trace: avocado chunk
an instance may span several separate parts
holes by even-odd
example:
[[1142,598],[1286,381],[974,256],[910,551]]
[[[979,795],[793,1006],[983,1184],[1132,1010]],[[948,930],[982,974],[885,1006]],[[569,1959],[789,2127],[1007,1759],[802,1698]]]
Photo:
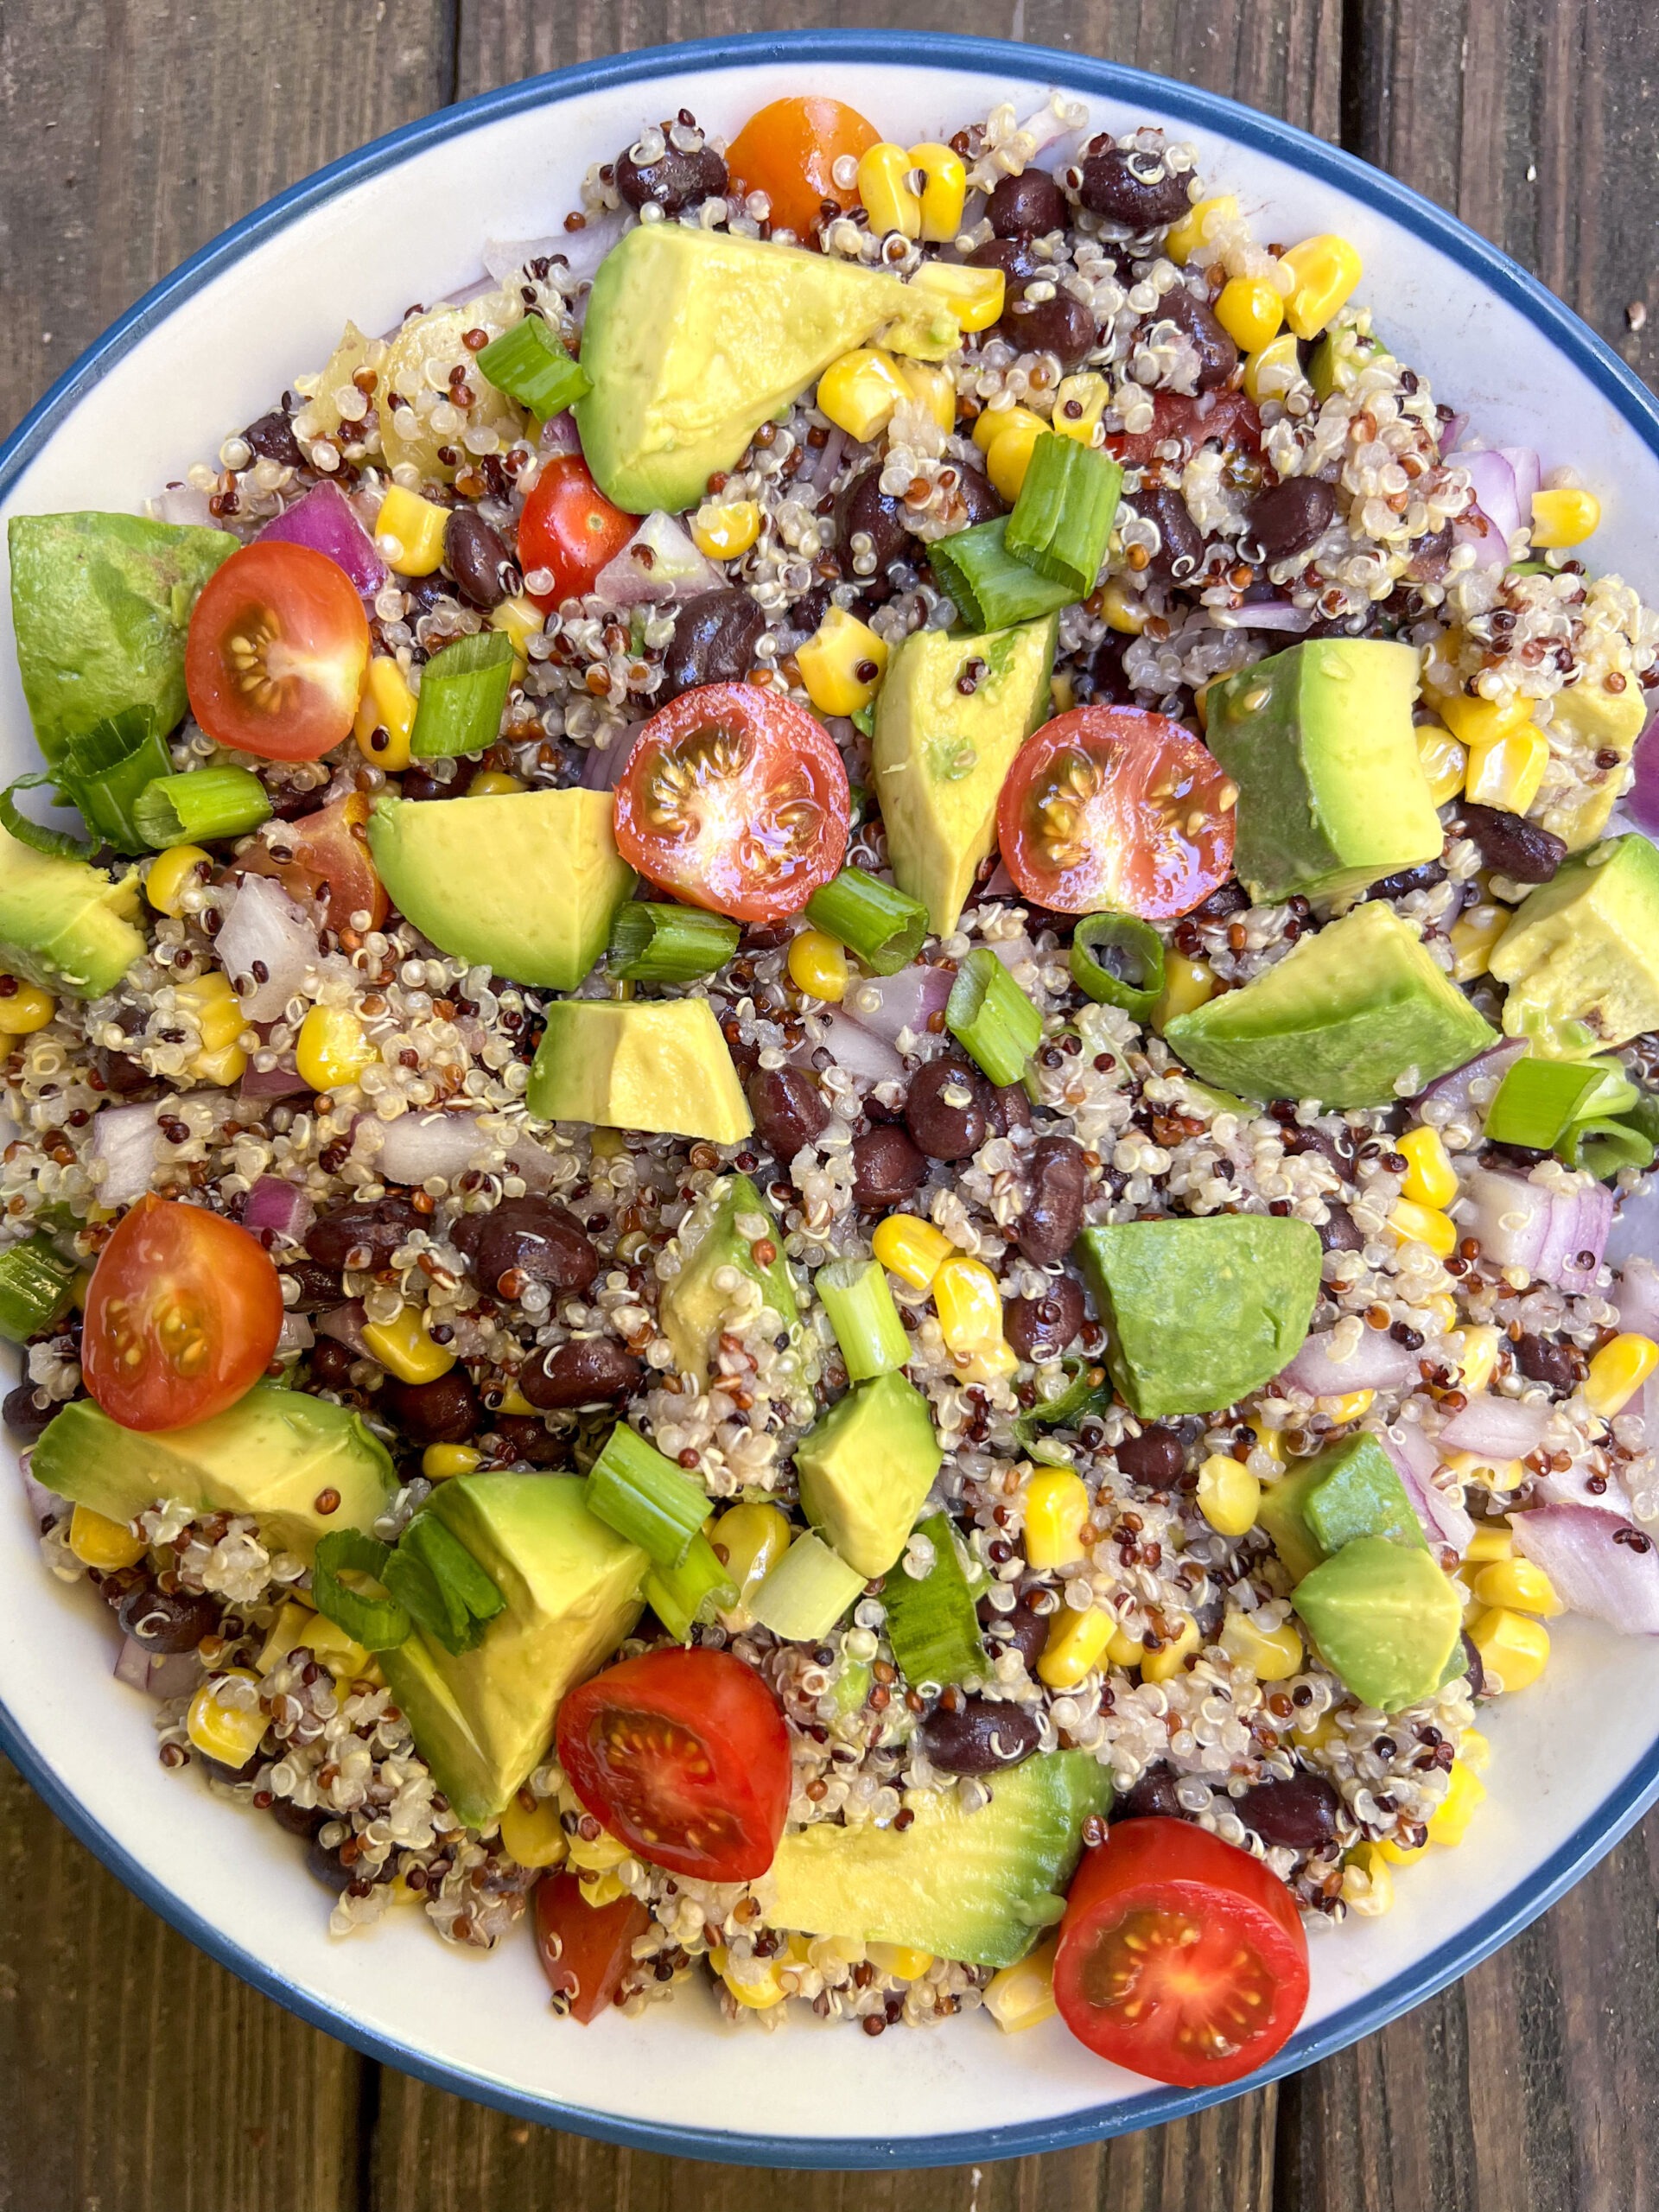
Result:
[[1495,1033],[1423,945],[1414,926],[1383,901],[1366,903],[1298,943],[1282,960],[1240,989],[1220,995],[1167,1023],[1165,1039],[1198,1077],[1256,1100],[1313,1098],[1335,1109],[1393,1104],[1402,1073],[1414,1070],[1414,1091],[1496,1043]]
[[[160,1500],[178,1500],[195,1511],[252,1516],[267,1546],[310,1560],[317,1540],[334,1529],[371,1529],[397,1488],[391,1456],[355,1414],[321,1398],[261,1382],[230,1408],[207,1421],[162,1433],[123,1429],[89,1399],[73,1402],[54,1418],[35,1446],[32,1471],[43,1486],[124,1525]],[[337,1492],[339,1503],[325,1514],[316,1500]]]
[[782,1838],[763,1895],[764,1919],[773,1928],[855,1941],[897,1942],[947,1957],[997,1967],[1016,1962],[1058,1916],[1061,1899],[1081,1854],[1084,1822],[1109,1810],[1113,1788],[1106,1770],[1084,1751],[1041,1753],[995,1776],[990,1804],[969,1814],[954,1791],[918,1805],[908,1827],[817,1823]]
[[371,857],[397,908],[441,950],[483,965],[515,982],[559,990],[577,988],[606,948],[614,914],[633,889],[634,874],[617,853],[613,833],[613,801],[610,793],[572,788],[459,798],[440,805],[407,801],[383,793],[375,798],[367,829]]
[[593,385],[575,408],[584,456],[605,496],[629,513],[678,512],[702,501],[711,474],[734,469],[760,424],[787,408],[838,357],[897,322],[906,350],[941,358],[960,341],[957,319],[885,271],[804,250],[664,221],[632,229],[611,249],[594,276],[584,326],[581,365]]
[[8,525],[13,617],[20,675],[37,741],[48,766],[62,760],[68,739],[130,708],[148,709],[160,734],[170,733],[187,711],[184,656],[189,616],[200,588],[238,544],[233,535],[213,529],[168,524],[123,514],[90,512],[12,517]]
[[556,1001],[546,1007],[546,1027],[533,1063],[525,1099],[531,1115],[548,1121],[567,1121],[702,1138],[721,1145],[739,1143],[753,1131],[753,1120],[728,1046],[707,999],[700,997],[648,1001]]
[[1203,1218],[1168,1218],[1086,1229],[1074,1247],[1109,1333],[1105,1358],[1116,1387],[1138,1417],[1213,1411],[1234,1403],[1281,1371],[1306,1338],[1320,1281],[1321,1254],[1317,1230],[1300,1220],[1253,1215],[1219,1215]]
[[1491,973],[1509,987],[1502,1019],[1506,1034],[1529,1039],[1533,1050],[1548,1056],[1574,1058],[1617,1046],[1659,1025],[1659,849],[1634,832],[1564,863],[1553,880],[1529,893],[1490,957]]
[[1257,904],[1301,895],[1329,898],[1362,890],[1384,876],[1440,856],[1445,837],[1421,766],[1413,729],[1412,708],[1418,691],[1419,655],[1410,645],[1378,640],[1328,639],[1304,641],[1217,682],[1206,696],[1206,743],[1238,785],[1236,870]]
[[605,1661],[632,1630],[641,1609],[647,1556],[601,1523],[586,1507],[583,1481],[565,1476],[517,1473],[457,1477],[437,1487],[429,1508],[473,1556],[506,1601],[471,1649],[455,1654],[421,1630],[380,1659],[388,1683],[410,1724],[417,1749],[461,1818],[470,1827],[489,1823],[550,1751],[557,1708],[567,1691]]
[[1363,335],[1351,322],[1341,322],[1327,330],[1314,345],[1306,373],[1316,396],[1322,401],[1338,391],[1349,391],[1354,389],[1359,373],[1369,363],[1383,356],[1386,349],[1374,338]]
[[1426,1548],[1412,1548],[1379,1535],[1364,1535],[1348,1542],[1298,1583],[1293,1601],[1327,1665],[1363,1703],[1385,1712],[1398,1710],[1433,1694],[1457,1669],[1451,1664],[1460,1646],[1463,1611],[1458,1592]]
[[[995,844],[997,798],[1020,747],[1048,715],[1058,616],[982,635],[957,636],[936,629],[915,631],[895,651],[876,701],[872,748],[874,772],[894,874],[899,887],[927,906],[930,931],[942,938],[954,931],[980,865]],[[984,671],[963,690],[964,672],[974,659]]]
[[75,858],[41,854],[0,829],[0,967],[54,994],[95,999],[113,988],[145,950],[145,937],[134,918],[138,910],[138,878],[131,869],[118,880]]
[[1357,1433],[1321,1452],[1263,1490],[1258,1519],[1294,1580],[1300,1580],[1351,1541],[1374,1535],[1414,1548],[1427,1545],[1422,1528],[1395,1467],[1374,1436]]
[[868,1580],[887,1573],[902,1554],[920,1507],[938,1472],[943,1458],[925,1398],[902,1374],[889,1371],[856,1386],[800,1441],[794,1456],[803,1510],[836,1551]]
[[[682,1265],[660,1294],[659,1319],[681,1372],[704,1381],[715,1340],[737,1313],[748,1310],[747,1286],[753,1286],[757,1303],[777,1313],[783,1328],[798,1338],[801,1319],[781,1234],[764,1198],[748,1176],[739,1173],[719,1179],[696,1203],[677,1234]],[[761,1241],[771,1243],[774,1256],[763,1266],[754,1255]],[[722,1286],[716,1278],[730,1268],[741,1280]]]
[[1595,779],[1586,786],[1579,781],[1544,807],[1540,817],[1543,827],[1564,839],[1572,853],[1585,849],[1602,836],[1624,783],[1623,771],[1646,721],[1648,696],[1631,670],[1620,693],[1609,692],[1602,684],[1580,682],[1556,694],[1550,703],[1549,733],[1575,740],[1586,753],[1615,756],[1605,766],[1598,760]]

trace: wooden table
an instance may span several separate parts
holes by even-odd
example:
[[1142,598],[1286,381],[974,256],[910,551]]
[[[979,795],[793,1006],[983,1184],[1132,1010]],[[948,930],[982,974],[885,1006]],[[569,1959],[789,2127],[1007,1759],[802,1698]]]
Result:
[[[617,50],[740,29],[830,22],[984,32],[1111,57],[1238,96],[1359,152],[1449,206],[1538,272],[1649,378],[1659,365],[1659,31],[1649,0],[0,0],[0,425],[10,425],[117,313],[198,245],[281,188],[384,130],[479,90]],[[434,2212],[442,2206],[556,2206],[572,2212],[749,2212],[776,2202],[777,2177],[610,2148],[524,2125],[384,2069],[292,2018],[196,1953],[106,1875],[9,1770],[0,1772],[0,2212]],[[1641,2212],[1659,2203],[1659,1813],[1575,1891],[1494,1960],[1401,2022],[1305,2075],[1181,2123],[1106,2145],[988,2167],[881,2176],[791,2175],[786,2187],[799,2212]]]

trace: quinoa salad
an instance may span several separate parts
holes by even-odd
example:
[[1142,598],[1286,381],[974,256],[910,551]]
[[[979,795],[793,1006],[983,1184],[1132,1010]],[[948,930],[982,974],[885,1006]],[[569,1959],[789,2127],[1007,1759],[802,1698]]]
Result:
[[1599,505],[1563,446],[1493,448],[1372,312],[1349,240],[1269,237],[1189,146],[1147,126],[1115,137],[1059,94],[906,147],[834,99],[779,99],[726,143],[682,110],[577,181],[542,239],[486,245],[486,276],[296,370],[277,401],[131,515],[15,516],[9,540],[16,652],[41,765],[0,799],[0,1325],[26,1363],[4,1406],[48,1573],[106,1602],[115,1675],[149,1700],[162,1763],[296,1839],[340,1938],[411,1908],[452,1946],[536,1942],[557,2015],[637,2014],[693,1979],[757,2033],[804,2012],[880,2034],[982,2008],[1009,2033],[1053,2016],[1106,2060],[1189,2086],[1237,2081],[1282,2047],[1307,2001],[1309,1933],[1410,1905],[1411,1867],[1480,1824],[1487,1708],[1545,1675],[1557,1614],[1659,1632],[1659,1484],[1643,1416],[1659,1363],[1659,1274],[1617,1217],[1643,1192],[1659,1131],[1659,763],[1643,755],[1659,617],[1595,560]]

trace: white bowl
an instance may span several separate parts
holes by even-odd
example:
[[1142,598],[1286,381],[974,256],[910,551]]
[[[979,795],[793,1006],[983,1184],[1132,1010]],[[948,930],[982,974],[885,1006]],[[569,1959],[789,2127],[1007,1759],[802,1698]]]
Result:
[[[1095,128],[1156,119],[1198,145],[1205,178],[1237,194],[1265,240],[1340,231],[1362,250],[1365,297],[1403,352],[1492,443],[1537,443],[1548,465],[1572,461],[1605,503],[1596,558],[1658,594],[1649,518],[1659,507],[1659,410],[1609,350],[1531,279],[1439,210],[1330,146],[1220,99],[1066,53],[906,33],[817,32],[639,53],[511,87],[416,124],[324,171],[235,227],[150,294],[67,373],[0,454],[0,513],[91,507],[133,509],[325,358],[347,315],[372,331],[477,276],[483,240],[545,235],[575,200],[583,170],[683,104],[728,136],[762,102],[806,85],[853,102],[903,142],[948,134],[1006,98],[1028,113],[1054,85],[1087,99]],[[213,1956],[314,2023],[413,2074],[533,2119],[677,2154],[791,2165],[936,2164],[1036,2152],[1172,2118],[1215,2099],[1160,2088],[1094,2060],[1057,2022],[1007,2038],[982,2015],[874,2042],[842,2026],[729,2027],[694,1989],[637,2022],[613,2015],[585,2031],[553,2019],[528,1938],[486,1961],[448,1951],[411,1913],[344,1943],[326,1934],[327,1904],[292,1840],[158,1765],[146,1700],[111,1679],[113,1643],[105,1609],[42,1573],[22,1486],[1,1499],[0,1742],[67,1823],[132,1888]],[[1460,1974],[1541,1910],[1614,1842],[1659,1791],[1659,1645],[1566,1623],[1543,1683],[1492,1712],[1491,1794],[1463,1850],[1433,1852],[1402,1881],[1392,1915],[1314,1936],[1313,1997],[1303,2027],[1269,2072],[1294,2069],[1370,2031]],[[35,765],[9,632],[0,641],[0,728],[10,775]]]

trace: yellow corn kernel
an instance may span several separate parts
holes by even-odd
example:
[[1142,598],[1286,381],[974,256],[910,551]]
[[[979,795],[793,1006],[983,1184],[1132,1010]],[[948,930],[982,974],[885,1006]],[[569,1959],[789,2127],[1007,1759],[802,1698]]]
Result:
[[521,1418],[537,1416],[540,1411],[525,1397],[515,1382],[503,1392],[498,1410],[510,1416]]
[[176,986],[175,997],[196,1021],[203,1049],[212,1052],[236,1041],[245,1026],[241,1007],[226,976],[216,969]]
[[1025,1551],[1029,1564],[1036,1569],[1065,1566],[1084,1556],[1080,1532],[1090,1511],[1089,1494],[1081,1479],[1068,1469],[1049,1466],[1037,1470],[1027,1488],[1025,1514]]
[[422,1473],[428,1481],[443,1480],[473,1472],[481,1464],[481,1454],[472,1446],[440,1443],[426,1446],[422,1458]]
[[1345,1865],[1342,1896],[1350,1909],[1366,1916],[1378,1916],[1393,1908],[1395,1888],[1392,1870],[1382,1847],[1374,1841],[1362,1844],[1350,1854]]
[[1611,1338],[1592,1359],[1581,1395],[1592,1414],[1609,1420],[1621,1412],[1659,1365],[1659,1344],[1644,1335],[1626,1332]]
[[1500,1339],[1498,1330],[1489,1325],[1471,1325],[1462,1330],[1462,1350],[1458,1362],[1459,1385],[1466,1395],[1474,1395],[1486,1389],[1495,1370]]
[[524,791],[528,787],[520,778],[504,771],[492,769],[474,775],[467,788],[467,795],[474,797],[510,794]]
[[1077,703],[1075,690],[1071,677],[1063,671],[1051,673],[1049,690],[1052,715],[1057,715],[1071,710]]
[[77,1503],[73,1510],[67,1546],[75,1558],[88,1567],[107,1573],[135,1565],[144,1557],[149,1548],[146,1540],[126,1524],[104,1516],[84,1504]]
[[1465,1554],[1465,1565],[1476,1567],[1508,1560],[1514,1557],[1514,1543],[1512,1531],[1506,1526],[1487,1522],[1476,1527]]
[[691,518],[690,533],[698,549],[707,558],[724,561],[737,558],[752,547],[759,535],[761,519],[759,504],[749,499],[724,504],[705,503]]
[[1443,1464],[1463,1483],[1476,1483],[1491,1491],[1506,1492],[1517,1488],[1528,1472],[1522,1459],[1497,1460],[1469,1451],[1454,1451],[1442,1453]]
[[880,237],[896,232],[906,240],[917,239],[922,232],[922,199],[909,187],[908,175],[914,165],[902,146],[883,141],[868,149],[857,162],[857,191],[868,216],[871,230]]
[[1430,702],[1450,733],[1466,747],[1490,744],[1497,738],[1524,727],[1529,721],[1533,701],[1519,695],[1500,702],[1459,691],[1449,693],[1430,693]]
[[544,629],[544,611],[529,596],[522,594],[501,602],[490,615],[487,626],[507,636],[514,652],[518,672],[521,674],[528,660],[528,641]]
[[30,982],[8,976],[0,976],[0,1035],[19,1035],[35,1033],[50,1023],[56,1011],[56,1000],[45,991]]
[[1239,211],[1236,197],[1229,193],[1203,199],[1191,205],[1186,213],[1171,226],[1165,240],[1165,251],[1177,266],[1185,266],[1194,251],[1205,242],[1211,229],[1236,219]]
[[1029,430],[1033,425],[1038,429],[1046,429],[1048,426],[1042,417],[1022,407],[1014,405],[1006,408],[987,407],[975,420],[972,431],[973,442],[987,455],[999,438],[1013,429]]
[[867,442],[887,429],[895,409],[909,394],[891,356],[878,347],[858,347],[842,355],[823,372],[817,386],[817,404],[828,419],[857,442]]
[[1011,504],[1018,500],[1038,439],[1050,434],[1048,425],[1021,410],[1010,411],[1020,419],[1013,420],[995,435],[987,451],[987,474],[1000,495]]
[[1304,1656],[1301,1638],[1294,1623],[1287,1618],[1274,1630],[1263,1630],[1253,1614],[1231,1609],[1225,1616],[1217,1641],[1231,1661],[1249,1669],[1260,1681],[1274,1681],[1289,1679],[1301,1670]]
[[174,918],[181,913],[183,893],[192,887],[199,871],[210,871],[215,864],[211,855],[200,846],[186,843],[168,848],[157,855],[150,865],[144,884],[145,897],[153,910]]
[[583,1875],[578,1878],[583,1902],[596,1910],[614,1903],[628,1893],[626,1885],[617,1874],[607,1872]]
[[408,769],[411,762],[410,739],[417,703],[397,661],[387,654],[372,658],[353,727],[358,748],[365,760],[388,772],[397,773]]
[[1051,1937],[1023,1959],[996,1972],[983,1992],[983,2005],[1004,2032],[1019,2032],[1054,2017],[1058,2010],[1052,1985],[1058,1937]]
[[1145,1656],[1145,1646],[1141,1639],[1131,1635],[1122,1626],[1114,1628],[1105,1647],[1105,1656],[1111,1665],[1126,1669],[1140,1666]]
[[1438,1210],[1404,1198],[1397,1201],[1389,1218],[1389,1225],[1402,1243],[1414,1241],[1424,1243],[1439,1257],[1446,1258],[1455,1252],[1459,1236],[1456,1225],[1448,1215]]
[[1351,1422],[1362,1417],[1374,1402],[1376,1392],[1369,1388],[1345,1393],[1321,1395],[1315,1400],[1317,1410],[1339,1423]]
[[1421,1306],[1437,1324],[1440,1335],[1448,1336],[1457,1328],[1458,1311],[1455,1300],[1450,1293],[1442,1292],[1430,1294],[1421,1301]]
[[1551,1650],[1548,1632],[1538,1621],[1505,1608],[1484,1611],[1471,1624],[1468,1632],[1480,1656],[1488,1687],[1512,1694],[1534,1684],[1546,1669]]
[[1512,918],[1510,911],[1494,903],[1483,903],[1465,911],[1447,933],[1454,957],[1453,976],[1459,982],[1470,982],[1487,971],[1491,953],[1505,932]]
[[1281,257],[1295,277],[1295,288],[1285,307],[1286,321],[1297,339],[1310,340],[1319,334],[1353,293],[1363,271],[1361,258],[1352,244],[1338,235],[1324,234],[1301,242]]
[[209,1052],[200,1052],[194,1058],[191,1071],[204,1083],[226,1088],[239,1081],[247,1066],[248,1056],[245,1049],[236,1043]]
[[1224,1536],[1239,1537],[1255,1525],[1261,1500],[1261,1482],[1238,1459],[1217,1452],[1207,1458],[1199,1471],[1197,1488],[1198,1508],[1213,1529]]
[[1084,445],[1091,445],[1110,393],[1107,380],[1096,372],[1065,377],[1057,388],[1051,429]]
[[925,261],[910,279],[911,287],[937,296],[955,312],[964,334],[982,331],[1000,321],[1005,302],[1006,278],[1001,269],[930,260]]
[[1438,808],[1450,801],[1463,790],[1468,763],[1467,749],[1439,722],[1419,724],[1414,733],[1419,758],[1433,804]]
[[1268,398],[1282,397],[1301,378],[1296,337],[1293,332],[1284,332],[1247,356],[1242,383],[1248,397],[1259,404]]
[[920,236],[925,242],[942,243],[954,239],[960,229],[967,190],[966,170],[963,159],[948,145],[934,142],[923,142],[910,147],[906,162],[910,168],[920,171],[924,180],[920,198]]
[[1061,1690],[1073,1688],[1082,1682],[1105,1652],[1115,1634],[1116,1625],[1112,1614],[1097,1609],[1084,1613],[1064,1606],[1054,1617],[1045,1648],[1037,1662],[1037,1674],[1049,1688]]
[[304,1604],[290,1599],[284,1604],[265,1639],[257,1661],[257,1671],[262,1676],[302,1645],[340,1679],[353,1679],[365,1675],[374,1663],[369,1652],[337,1624]]
[[808,928],[798,932],[791,941],[787,957],[788,974],[798,988],[810,998],[835,1004],[843,1000],[851,973],[846,950],[836,939],[817,929]]
[[1472,1815],[1488,1794],[1471,1768],[1460,1759],[1455,1761],[1449,1773],[1447,1791],[1427,1822],[1428,1840],[1433,1844],[1454,1847],[1464,1841]]
[[571,1866],[583,1872],[600,1874],[610,1873],[631,1855],[627,1846],[617,1837],[601,1828],[600,1835],[588,1840],[578,1834],[569,1838],[569,1856]]
[[1531,512],[1531,537],[1534,550],[1563,549],[1579,545],[1592,535],[1600,522],[1600,502],[1593,493],[1575,487],[1540,491],[1533,495]]
[[1556,1618],[1563,1610],[1562,1604],[1546,1572],[1525,1558],[1514,1557],[1482,1565],[1474,1577],[1472,1587],[1477,1601],[1491,1609],[1507,1609],[1541,1618]]
[[1482,1732],[1471,1727],[1465,1732],[1458,1752],[1459,1759],[1472,1771],[1478,1774],[1484,1771],[1491,1761],[1491,1742]]
[[1142,1680],[1158,1683],[1166,1681],[1184,1671],[1186,1659],[1201,1647],[1202,1637],[1196,1622],[1187,1618],[1178,1634],[1156,1651],[1148,1650],[1141,1662]]
[[1114,579],[1102,588],[1097,595],[1098,611],[1109,627],[1122,634],[1138,635],[1144,632],[1147,617],[1142,595],[1128,590],[1120,580]]
[[1283,324],[1284,302],[1275,286],[1265,278],[1232,277],[1224,285],[1213,308],[1217,319],[1244,354],[1256,354],[1277,336]]
[[1395,1141],[1395,1149],[1408,1160],[1408,1169],[1401,1185],[1405,1198],[1429,1208],[1445,1208],[1458,1195],[1459,1181],[1438,1130],[1428,1125],[1418,1125],[1408,1130]]
[[1293,1719],[1291,1726],[1300,1748],[1312,1750],[1323,1749],[1339,1738],[1342,1733],[1333,1713],[1328,1710],[1308,1719],[1299,1714]]
[[870,702],[886,669],[889,651],[887,642],[848,610],[831,604],[816,633],[797,650],[796,659],[809,698],[822,715],[852,715]]
[[361,1334],[372,1357],[400,1380],[411,1385],[429,1382],[448,1372],[455,1364],[456,1356],[448,1347],[436,1343],[428,1332],[426,1308],[415,1305],[404,1305],[391,1321],[365,1324]]
[[774,1504],[740,1503],[721,1514],[711,1532],[711,1541],[744,1601],[781,1558],[791,1542],[791,1532],[786,1516]]
[[946,1344],[953,1354],[976,1355],[1001,1342],[1003,1332],[1003,1304],[995,1275],[983,1262],[955,1253],[937,1269],[931,1287],[937,1315]]
[[925,1976],[934,1962],[934,1954],[908,1945],[877,1941],[867,1944],[867,1955],[870,1962],[880,1971],[898,1980],[908,1982],[918,1980]]
[[238,1771],[257,1753],[267,1726],[266,1716],[259,1710],[257,1700],[257,1678],[247,1669],[230,1669],[202,1684],[194,1694],[187,1712],[186,1728],[189,1740],[199,1753]]
[[1374,1847],[1391,1866],[1410,1866],[1422,1859],[1427,1848],[1427,1835],[1423,1842],[1409,1849],[1393,1838],[1378,1840]]
[[1471,802],[1524,815],[1538,794],[1549,757],[1548,741],[1534,725],[1528,723],[1489,742],[1470,745],[1465,794]]
[[433,573],[441,565],[450,511],[402,486],[393,486],[386,493],[376,515],[375,535],[378,550],[390,566],[404,575],[422,576]]
[[715,1946],[709,1952],[710,1961],[737,2003],[750,2009],[765,2010],[784,2000],[789,1993],[781,1980],[778,1959],[753,1959],[737,1965],[732,1961],[726,1946]]
[[950,371],[936,364],[901,358],[896,364],[902,379],[908,387],[912,398],[919,402],[940,429],[949,435],[955,428],[957,398],[955,381]]
[[945,1236],[927,1221],[910,1214],[899,1213],[887,1216],[875,1227],[872,1240],[874,1255],[884,1267],[916,1289],[930,1290],[941,1265],[956,1249]]
[[499,1832],[504,1848],[520,1866],[545,1869],[563,1864],[569,1854],[569,1840],[563,1827],[557,1798],[541,1798],[526,1808],[520,1793],[516,1793],[499,1815]]
[[315,1090],[324,1091],[350,1084],[378,1059],[378,1051],[366,1037],[355,1014],[349,1008],[317,1005],[304,1016],[296,1042],[296,1062],[298,1073]]
[[1170,1021],[1205,1003],[1217,993],[1217,979],[1206,963],[1171,950],[1166,956],[1164,987],[1151,1016],[1151,1027],[1160,1034]]

